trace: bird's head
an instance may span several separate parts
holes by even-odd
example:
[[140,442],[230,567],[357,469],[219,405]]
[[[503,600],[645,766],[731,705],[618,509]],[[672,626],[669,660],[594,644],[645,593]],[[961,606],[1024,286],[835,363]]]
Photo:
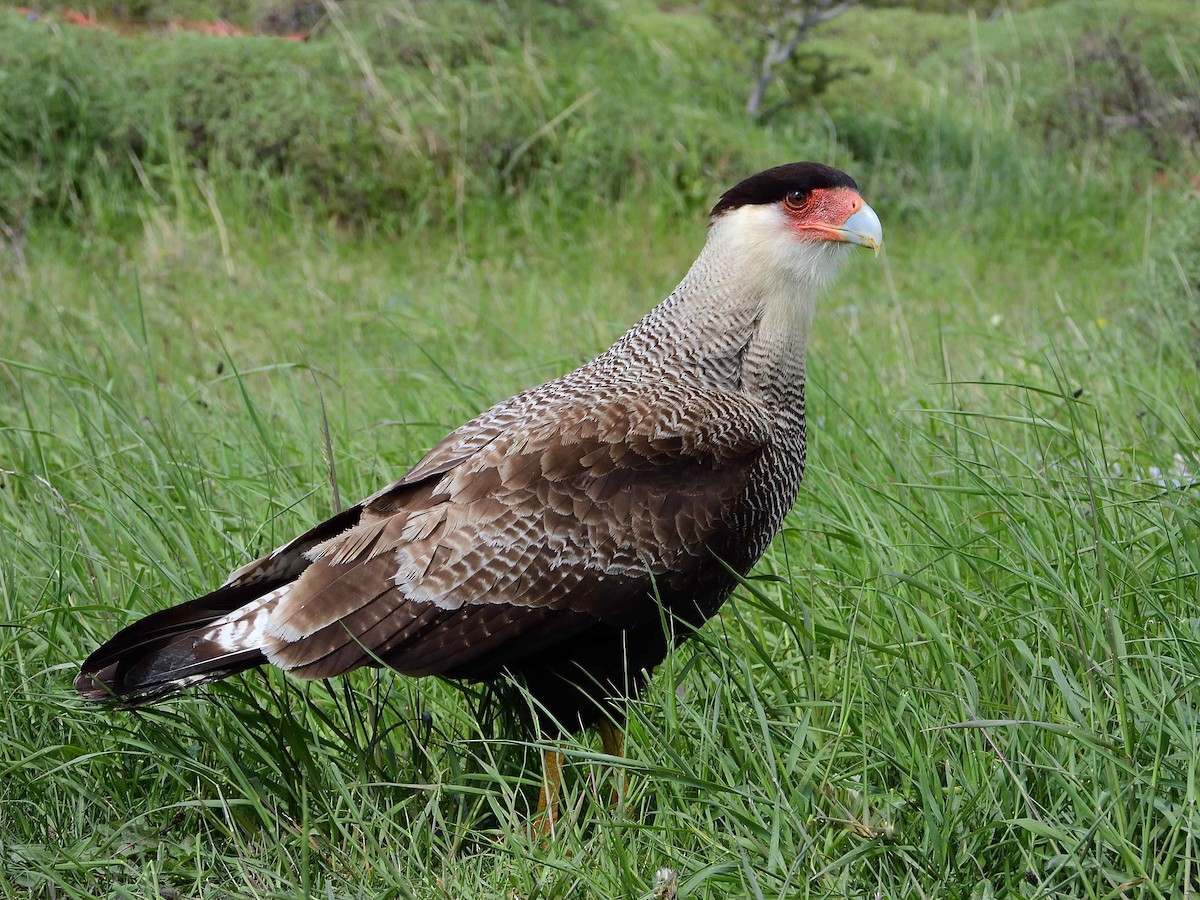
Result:
[[863,200],[853,179],[840,170],[814,162],[797,162],[768,169],[746,179],[724,193],[711,212],[709,240],[734,253],[763,279],[799,279],[818,289],[826,284],[849,248],[857,245],[879,251],[882,244],[882,228],[878,216]]

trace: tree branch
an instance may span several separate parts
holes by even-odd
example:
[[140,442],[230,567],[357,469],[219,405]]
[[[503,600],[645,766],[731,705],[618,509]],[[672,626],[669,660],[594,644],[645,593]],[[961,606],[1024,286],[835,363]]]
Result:
[[772,29],[762,59],[758,76],[748,96],[746,107],[747,113],[756,119],[760,117],[763,99],[770,85],[775,80],[777,67],[784,65],[791,59],[799,45],[808,38],[812,29],[838,17],[857,4],[859,0],[841,0],[835,4],[830,0],[795,0],[785,17],[790,28],[790,35],[785,43],[781,38],[784,28]]

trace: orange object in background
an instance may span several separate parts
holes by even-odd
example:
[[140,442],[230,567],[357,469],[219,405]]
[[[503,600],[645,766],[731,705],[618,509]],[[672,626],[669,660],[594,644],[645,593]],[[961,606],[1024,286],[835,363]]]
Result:
[[104,22],[88,14],[69,9],[56,13],[42,13],[28,7],[15,7],[15,12],[33,21],[60,22],[78,27],[111,31],[118,34],[155,33],[194,33],[222,37],[266,36],[291,41],[307,41],[309,33],[296,33],[280,35],[261,34],[256,32],[248,32],[225,20],[219,20],[207,22],[176,18],[168,20],[165,24],[111,23]]

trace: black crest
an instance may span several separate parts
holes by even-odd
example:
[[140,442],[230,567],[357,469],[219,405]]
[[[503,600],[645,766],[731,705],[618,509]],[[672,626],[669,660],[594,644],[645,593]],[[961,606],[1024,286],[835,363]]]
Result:
[[798,192],[805,194],[817,189],[848,188],[857,190],[857,184],[849,175],[837,169],[816,162],[797,162],[768,169],[745,179],[724,193],[710,213],[712,217],[746,205],[761,205],[779,202],[789,193]]

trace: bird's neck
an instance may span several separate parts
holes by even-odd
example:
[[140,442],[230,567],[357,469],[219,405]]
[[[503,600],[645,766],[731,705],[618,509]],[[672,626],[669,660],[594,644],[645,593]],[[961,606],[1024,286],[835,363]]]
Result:
[[757,240],[753,228],[720,226],[746,224],[738,222],[714,223],[705,247],[684,279],[667,300],[649,314],[620,342],[648,362],[661,361],[666,368],[720,389],[735,389],[759,396],[768,403],[793,410],[802,400],[806,352],[816,301],[836,263],[821,247],[801,248],[799,258],[790,245],[782,245],[792,258],[780,260],[779,242]]

